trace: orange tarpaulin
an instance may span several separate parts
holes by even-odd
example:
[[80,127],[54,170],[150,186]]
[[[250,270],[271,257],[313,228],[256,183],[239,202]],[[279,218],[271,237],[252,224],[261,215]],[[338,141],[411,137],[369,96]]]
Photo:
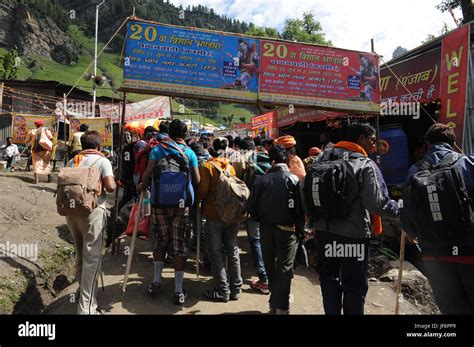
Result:
[[147,120],[128,121],[124,127],[124,131],[128,131],[135,134],[140,135],[138,136],[143,136],[144,132],[144,129],[149,126],[152,126],[158,130],[159,125],[161,121],[159,120],[161,119],[145,119]]

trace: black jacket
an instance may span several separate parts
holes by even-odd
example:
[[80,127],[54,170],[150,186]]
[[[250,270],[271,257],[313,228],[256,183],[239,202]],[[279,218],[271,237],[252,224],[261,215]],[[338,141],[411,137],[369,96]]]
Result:
[[251,216],[263,225],[296,225],[298,232],[302,232],[304,227],[304,214],[300,184],[298,177],[288,171],[288,166],[279,164],[274,166],[263,176],[258,176],[255,181],[252,188],[250,197],[247,203],[247,209]]

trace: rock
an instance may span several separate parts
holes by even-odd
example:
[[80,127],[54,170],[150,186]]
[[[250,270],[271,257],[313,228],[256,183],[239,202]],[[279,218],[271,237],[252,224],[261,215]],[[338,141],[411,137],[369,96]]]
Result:
[[375,302],[371,302],[372,305],[376,307],[383,307],[383,305],[379,303]]
[[[60,47],[70,52],[78,52],[79,50],[75,45],[70,37],[49,17],[43,18],[36,18],[33,12],[26,6],[22,4],[6,3],[3,0],[0,4],[0,47],[11,49],[17,46],[20,54],[26,56],[32,56],[36,55],[51,59],[52,57],[52,52]],[[29,67],[31,69],[37,66],[37,62],[32,62]]]
[[28,69],[30,69],[30,70],[35,68],[39,65],[38,62],[39,61],[34,60],[28,65]]

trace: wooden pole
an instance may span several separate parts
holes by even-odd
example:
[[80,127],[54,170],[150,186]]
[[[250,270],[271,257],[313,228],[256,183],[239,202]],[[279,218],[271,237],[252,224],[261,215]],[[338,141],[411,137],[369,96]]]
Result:
[[399,315],[399,306],[402,299],[401,293],[401,289],[403,270],[405,251],[405,245],[406,233],[403,229],[401,232],[400,249],[399,271],[396,289],[396,296],[395,311],[395,315]]
[[198,279],[199,277],[200,264],[200,260],[201,232],[201,204],[200,202],[197,206],[196,219],[197,217],[197,226],[196,230],[197,236],[197,241],[196,260],[196,275]]
[[[128,93],[124,92],[123,97],[122,113],[120,126],[119,131],[119,137],[118,160],[118,178],[120,179],[122,175],[123,160],[122,156],[123,142],[123,131],[125,123],[126,111],[127,94]],[[118,199],[119,193],[119,189],[117,186],[115,197],[115,201],[113,215],[112,236],[113,240],[112,245],[112,256],[118,253],[120,249],[120,242],[116,239],[118,238],[117,231],[117,219],[119,211],[118,208],[119,203]]]
[[130,252],[128,256],[126,269],[122,290],[122,295],[124,295],[126,290],[132,260],[136,241],[137,237],[137,233],[139,224],[140,216],[142,211],[144,196],[144,192],[141,192],[141,193],[138,205],[135,216],[135,221],[132,238],[130,250]]

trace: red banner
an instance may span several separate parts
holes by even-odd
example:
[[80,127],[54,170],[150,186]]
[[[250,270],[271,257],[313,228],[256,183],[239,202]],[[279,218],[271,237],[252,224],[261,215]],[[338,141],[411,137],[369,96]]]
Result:
[[439,93],[441,66],[441,49],[437,48],[410,59],[395,64],[391,64],[390,67],[394,74],[387,67],[382,67],[380,81],[382,102],[388,102],[390,98],[392,102],[426,102],[438,99],[440,94]]
[[466,25],[451,33],[442,40],[441,71],[441,89],[440,94],[443,101],[439,122],[450,124],[455,127],[456,136],[458,145],[461,147],[463,142],[463,136],[464,122],[466,107],[466,100],[467,82],[469,43],[469,25]]
[[253,136],[255,136],[262,131],[265,132],[266,136],[270,138],[276,138],[278,130],[277,123],[277,119],[276,112],[270,112],[259,116],[253,117],[251,121],[252,127],[252,132]]
[[345,113],[334,112],[321,110],[307,109],[302,109],[294,108],[296,109],[285,108],[281,108],[276,111],[277,117],[278,128],[288,126],[300,122],[309,122],[320,121],[328,118],[332,118],[345,115]]
[[320,46],[267,40],[261,40],[261,68],[259,86],[259,100],[264,101],[285,104],[307,105],[356,111],[379,112],[380,91],[379,84],[378,58],[375,54],[364,53]]

